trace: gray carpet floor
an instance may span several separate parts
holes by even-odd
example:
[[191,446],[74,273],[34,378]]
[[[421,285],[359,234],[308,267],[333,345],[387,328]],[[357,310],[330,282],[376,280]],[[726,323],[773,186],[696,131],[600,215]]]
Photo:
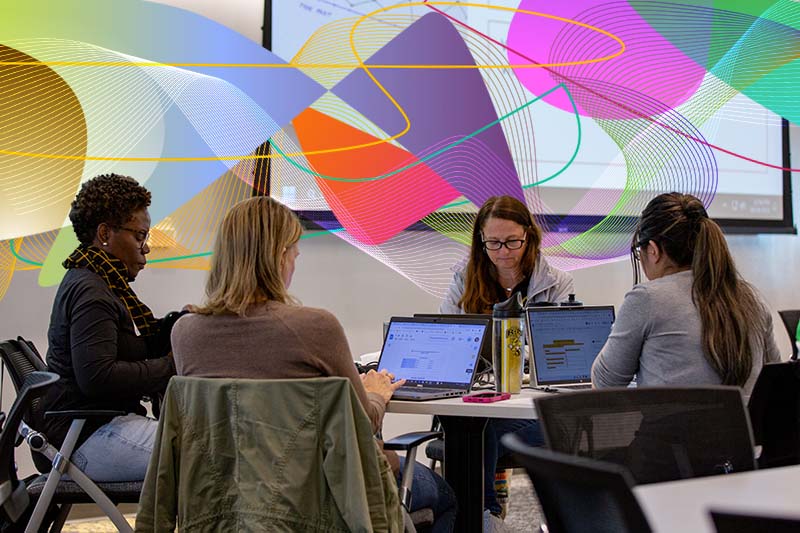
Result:
[[504,522],[507,533],[528,533],[537,532],[542,520],[542,513],[531,483],[527,475],[523,473],[516,473],[511,477],[507,514]]
[[[504,523],[505,533],[533,533],[538,532],[538,528],[542,520],[541,510],[528,476],[523,473],[515,473],[511,479],[509,503]],[[108,519],[102,518],[75,520],[69,522],[62,530],[66,533],[108,533],[116,531]],[[129,522],[133,525],[135,506],[131,506],[124,509]],[[97,515],[96,508],[94,513],[88,513]]]

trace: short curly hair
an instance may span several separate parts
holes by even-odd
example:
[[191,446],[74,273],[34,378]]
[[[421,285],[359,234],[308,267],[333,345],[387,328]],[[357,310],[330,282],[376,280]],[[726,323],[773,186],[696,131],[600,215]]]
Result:
[[94,240],[98,226],[103,223],[116,227],[122,226],[132,218],[135,211],[146,208],[151,204],[151,193],[131,177],[111,173],[97,176],[84,183],[71,205],[69,216],[76,235],[81,244],[90,245]]

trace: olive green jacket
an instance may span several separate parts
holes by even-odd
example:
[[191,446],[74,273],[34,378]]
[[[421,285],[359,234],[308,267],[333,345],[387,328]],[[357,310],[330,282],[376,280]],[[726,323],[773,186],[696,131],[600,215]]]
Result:
[[402,531],[403,524],[395,479],[373,436],[370,422],[347,378],[323,378],[282,380],[208,379],[174,376],[168,386],[136,520],[136,532],[174,531],[177,522],[178,531],[320,531],[389,532]]

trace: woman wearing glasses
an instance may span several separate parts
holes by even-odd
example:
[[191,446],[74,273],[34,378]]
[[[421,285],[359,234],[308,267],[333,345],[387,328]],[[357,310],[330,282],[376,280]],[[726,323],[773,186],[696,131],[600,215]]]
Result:
[[[66,273],[55,296],[48,334],[47,362],[49,370],[62,377],[48,392],[41,411],[83,409],[115,410],[127,413],[123,416],[88,419],[71,460],[95,481],[130,481],[143,479],[152,449],[157,422],[144,416],[146,412],[140,402],[145,395],[153,395],[163,391],[175,370],[162,329],[162,321],[155,319],[150,309],[139,300],[130,285],[145,266],[150,226],[149,207],[152,195],[132,178],[113,174],[97,176],[84,184],[72,204],[69,216],[80,244],[64,262]],[[43,430],[51,444],[60,447],[71,423],[67,417],[45,418]]]
[[[592,367],[592,382],[597,387],[627,386],[636,374],[638,386],[723,384],[742,387],[747,398],[763,364],[780,360],[774,340],[771,315],[752,286],[742,279],[735,266],[721,229],[708,215],[700,200],[691,195],[672,192],[656,196],[645,208],[633,237],[631,255],[636,285],[626,295],[608,340]],[[649,281],[640,284],[640,266]]]
[[[518,291],[530,302],[558,302],[566,299],[574,290],[571,276],[550,266],[540,252],[542,234],[527,206],[518,199],[508,196],[496,196],[488,199],[479,210],[473,228],[472,243],[466,267],[456,271],[448,292],[440,307],[440,313],[447,314],[475,313],[491,314],[493,304],[506,300]],[[500,438],[507,433],[515,433],[530,445],[543,445],[543,440],[537,420],[490,419],[484,433],[484,500],[486,529],[494,528],[502,511],[496,496],[493,473],[499,458],[509,453],[500,442]]]
[[511,196],[496,196],[488,199],[480,209],[473,227],[471,249],[465,269],[456,271],[447,294],[440,307],[440,313],[447,314],[476,313],[491,313],[494,304],[507,299],[518,291],[531,302],[558,302],[567,298],[568,294],[574,292],[571,276],[550,266],[540,252],[541,231],[525,204]]

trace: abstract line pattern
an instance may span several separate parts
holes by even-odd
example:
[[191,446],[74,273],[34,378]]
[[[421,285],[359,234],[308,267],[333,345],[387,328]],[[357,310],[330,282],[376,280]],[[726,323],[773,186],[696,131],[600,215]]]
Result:
[[[674,189],[695,194],[708,204],[714,201],[720,178],[717,158],[735,156],[756,166],[777,166],[710,142],[702,132],[715,129],[723,105],[743,124],[753,120],[759,109],[733,103],[740,94],[796,123],[800,117],[797,88],[800,77],[800,4],[788,0],[718,1],[568,0],[546,4],[525,0],[511,7],[469,2],[411,2],[332,22],[315,32],[293,59],[281,59],[216,23],[176,8],[132,0],[65,0],[59,2],[12,2],[0,25],[0,201],[8,208],[0,212],[0,298],[17,270],[39,269],[41,285],[57,284],[63,272],[59,262],[77,243],[66,221],[70,202],[81,182],[98,173],[113,171],[133,175],[154,192],[151,266],[162,268],[207,268],[214,231],[228,207],[251,194],[257,176],[269,163],[272,194],[326,231],[306,235],[332,234],[381,261],[431,294],[443,295],[453,269],[466,256],[474,214],[489,195],[510,194],[525,201],[545,231],[543,251],[557,267],[575,270],[627,255],[634,218],[654,194]],[[620,187],[597,186],[573,194],[569,210],[555,208],[555,191],[564,188],[593,147],[585,145],[583,133],[588,126],[604,133],[607,150],[617,154],[606,173],[625,176]],[[514,13],[503,39],[489,37],[461,19],[473,9]],[[609,215],[581,232],[567,232],[590,211]],[[121,18],[129,22],[122,28],[111,23]],[[423,226],[431,231],[405,231]]]

